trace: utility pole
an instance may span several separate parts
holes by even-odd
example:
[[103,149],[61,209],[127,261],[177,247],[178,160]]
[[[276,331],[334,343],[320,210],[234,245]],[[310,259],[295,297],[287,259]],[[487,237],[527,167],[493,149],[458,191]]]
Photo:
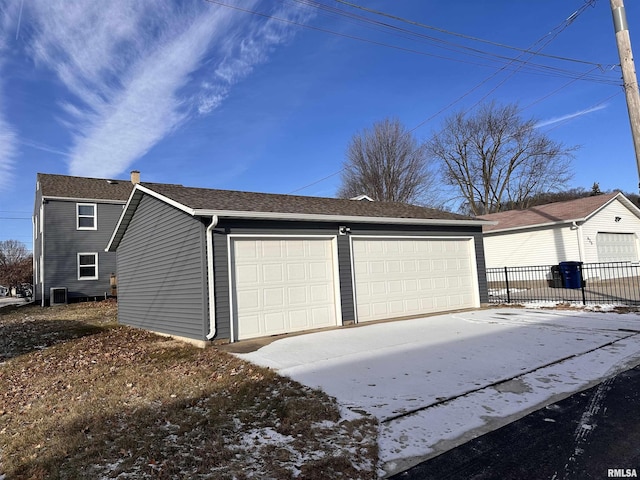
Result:
[[620,59],[627,105],[635,151],[636,161],[639,175],[640,177],[640,98],[629,33],[625,10],[623,0],[610,0],[613,17],[617,46]]

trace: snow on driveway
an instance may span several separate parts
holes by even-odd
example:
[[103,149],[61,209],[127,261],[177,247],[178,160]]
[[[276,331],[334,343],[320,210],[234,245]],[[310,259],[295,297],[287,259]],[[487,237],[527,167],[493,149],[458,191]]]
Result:
[[240,357],[260,365],[269,367],[306,385],[321,389],[338,400],[344,416],[351,417],[364,411],[380,420],[380,458],[387,473],[395,473],[482,433],[499,427],[545,404],[592,385],[601,379],[640,363],[640,315],[561,310],[511,309],[505,308],[458,313],[411,320],[381,323],[284,338]]

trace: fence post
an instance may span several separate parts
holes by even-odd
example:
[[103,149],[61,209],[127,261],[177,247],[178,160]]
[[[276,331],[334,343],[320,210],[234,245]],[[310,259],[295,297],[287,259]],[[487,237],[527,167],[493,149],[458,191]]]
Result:
[[580,281],[582,294],[582,300],[583,306],[586,305],[585,288],[585,284],[583,272],[583,263],[581,262],[579,266],[580,277]]
[[511,303],[510,297],[510,293],[508,275],[508,267],[505,266],[504,269],[505,277],[505,281],[507,293],[507,303]]

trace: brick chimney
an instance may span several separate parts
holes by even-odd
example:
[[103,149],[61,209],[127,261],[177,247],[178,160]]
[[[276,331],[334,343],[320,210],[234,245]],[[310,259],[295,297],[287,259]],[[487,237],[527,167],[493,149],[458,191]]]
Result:
[[135,185],[136,184],[140,183],[140,171],[136,170],[132,170],[134,171],[131,171],[131,183]]

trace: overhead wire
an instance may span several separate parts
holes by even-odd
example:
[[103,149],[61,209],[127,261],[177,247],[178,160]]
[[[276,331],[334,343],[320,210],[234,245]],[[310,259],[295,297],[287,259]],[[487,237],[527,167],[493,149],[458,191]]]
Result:
[[[586,0],[584,4],[557,26],[535,42],[528,48],[524,49],[442,29],[365,7],[343,0],[335,0],[336,2],[377,15],[441,33],[520,52],[518,56],[513,58],[454,43],[374,20],[312,0],[290,0],[294,2],[321,10],[333,16],[340,16],[361,24],[367,24],[375,28],[391,29],[396,36],[408,39],[417,39],[447,45],[438,47],[455,51],[466,50],[471,53],[461,52],[465,55],[476,56],[496,62],[502,62],[501,67],[491,75],[428,118],[405,133],[408,134],[416,130],[476,91],[503,71],[511,72],[508,77],[495,86],[471,107],[465,113],[474,108],[518,72],[525,71],[530,74],[570,78],[570,82],[528,105],[527,108],[553,95],[578,80],[586,80],[605,84],[620,85],[619,79],[614,80],[602,75],[593,74],[597,69],[603,72],[607,69],[612,70],[615,66],[558,56],[545,54],[540,52],[580,16],[586,9],[594,4],[596,0]],[[464,63],[474,63],[467,61],[382,42],[331,30],[225,3],[219,0],[204,0],[210,3],[286,23],[337,36],[411,53]],[[529,60],[520,60],[522,56],[545,58],[593,66],[588,72],[576,72],[548,65],[534,63]],[[338,171],[290,192],[295,193],[322,182],[343,172],[345,167]],[[476,65],[496,68],[489,65],[476,63]],[[546,39],[545,43],[538,47],[536,46]]]
[[[583,60],[560,56],[546,54],[528,49],[525,49],[464,34],[440,28],[394,15],[366,7],[343,0],[335,0],[336,2],[377,15],[387,17],[402,22],[448,35],[454,36],[477,42],[483,43],[498,47],[531,54],[542,57],[602,67],[601,64]],[[573,16],[582,9],[592,5],[596,2],[593,0],[588,0],[583,7],[572,14]],[[577,18],[577,14],[575,17],[570,16],[566,19],[570,24]],[[306,2],[310,0],[295,0],[302,2]]]
[[[478,66],[496,69],[496,65],[489,65],[453,57],[438,54],[404,46],[387,43],[308,24],[239,6],[226,3],[220,0],[205,0],[206,2],[257,16],[300,27],[332,35],[401,51],[408,53]],[[582,74],[561,68],[527,61],[526,65],[527,71],[534,74],[557,76],[563,76],[574,78]],[[511,65],[514,61],[518,61],[513,58],[477,50],[476,53],[481,53],[489,60]],[[604,83],[613,83],[613,81],[605,75],[593,75],[589,77],[581,76],[585,80]],[[302,2],[306,6],[319,5],[326,8],[326,4],[321,4],[307,0],[291,0],[297,3]],[[586,62],[598,66],[605,72],[605,66],[591,62]],[[413,35],[420,35],[408,30],[402,30],[406,33]],[[462,53],[466,55],[477,56],[469,53]],[[387,24],[376,22],[382,26]],[[458,48],[471,48],[462,46]],[[368,20],[363,16],[363,21]],[[398,28],[393,26],[389,28]]]
[[[445,44],[434,46],[473,57],[478,57],[503,63],[522,62],[515,58],[464,45],[402,28],[388,23],[378,21],[324,4],[313,0],[289,0],[295,3],[316,8],[323,12],[329,12],[334,16],[340,16],[350,19],[356,19],[359,23],[367,25],[375,25],[380,32],[390,30],[405,39],[420,39],[425,40],[432,44]],[[603,72],[614,67],[614,64],[605,65],[598,63],[566,57],[545,54],[531,49],[524,49],[465,35],[416,22],[344,1],[339,2],[365,11],[388,17],[427,29],[435,30],[442,33],[517,51],[551,59],[573,62],[598,67]],[[537,63],[526,61],[527,69],[535,73],[537,68],[543,75],[549,70],[554,75],[576,76],[586,80],[601,81],[612,83],[613,80],[604,79],[601,75],[587,76],[568,70]],[[462,61],[459,59],[445,57],[449,60]],[[575,18],[568,17],[567,22],[572,22]],[[582,11],[579,10],[575,12],[577,17]],[[471,63],[482,66],[490,66],[485,64]],[[591,5],[592,0],[585,7]],[[402,32],[401,36],[398,32]]]

